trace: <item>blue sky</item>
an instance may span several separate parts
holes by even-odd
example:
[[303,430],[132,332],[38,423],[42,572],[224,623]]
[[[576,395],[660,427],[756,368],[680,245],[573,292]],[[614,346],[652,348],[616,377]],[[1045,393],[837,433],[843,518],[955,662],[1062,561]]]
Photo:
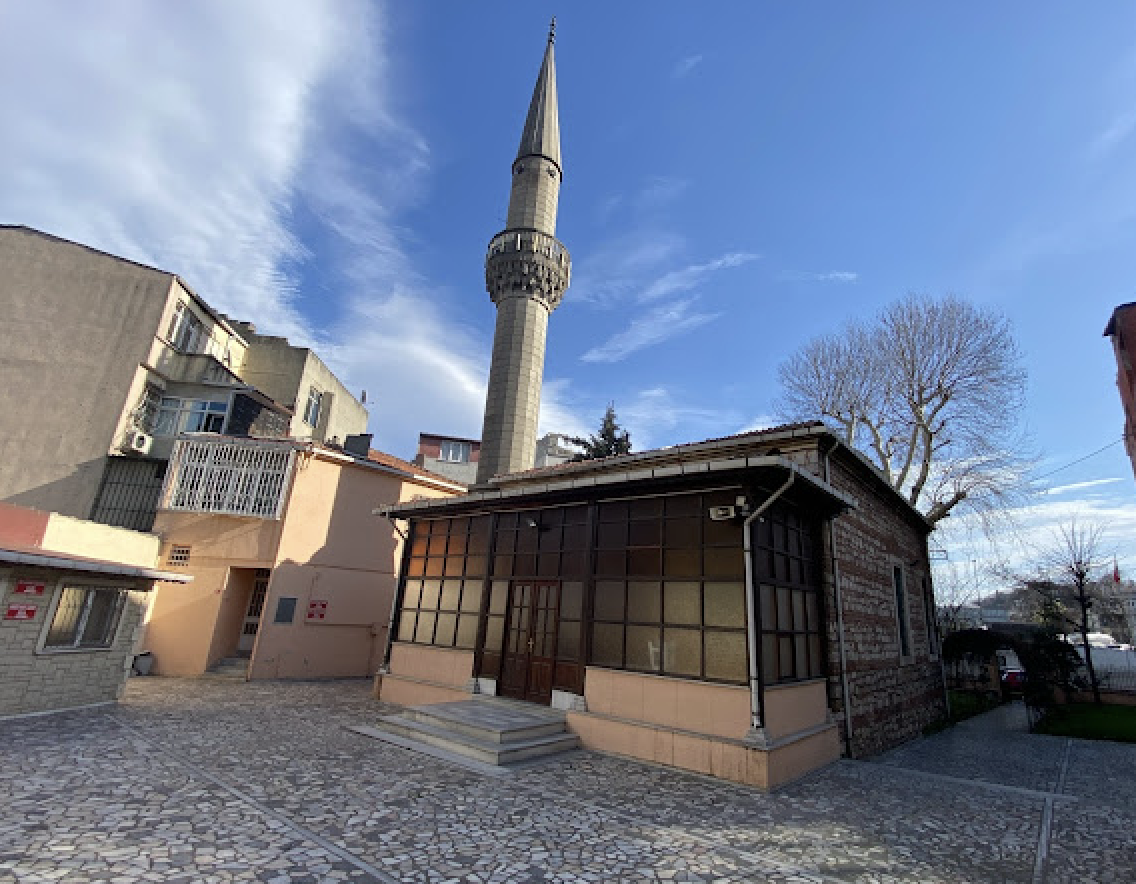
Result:
[[[558,234],[574,256],[574,282],[550,322],[542,430],[590,431],[613,400],[637,450],[735,432],[773,420],[778,362],[805,341],[911,292],[956,293],[1011,317],[1029,370],[1028,425],[1045,474],[1119,438],[1122,422],[1110,347],[1101,334],[1113,307],[1136,297],[1136,5],[1114,2],[1083,9],[1055,3],[915,3],[525,4],[321,2],[74,3],[6,4],[0,11],[0,88],[8,115],[0,221],[33,226],[180,273],[212,305],[318,349],[354,390],[367,389],[377,446],[410,458],[420,431],[478,435],[494,316],[481,276],[485,244],[503,225],[510,170],[551,14],[558,14],[557,53],[564,173]],[[1002,552],[1013,559],[1071,514],[1105,522],[1123,567],[1136,568],[1133,474],[1119,445],[1040,481],[1049,491],[1017,515],[1025,535],[1005,541]],[[965,542],[966,524],[943,541],[959,563],[990,554]]]

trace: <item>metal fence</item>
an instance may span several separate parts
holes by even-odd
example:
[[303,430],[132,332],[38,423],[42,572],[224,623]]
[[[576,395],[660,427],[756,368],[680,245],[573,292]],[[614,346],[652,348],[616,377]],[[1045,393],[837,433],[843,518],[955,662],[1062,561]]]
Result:
[[179,439],[175,444],[162,494],[161,508],[169,510],[203,512],[274,519],[280,519],[297,449],[289,443],[254,440],[227,439]]

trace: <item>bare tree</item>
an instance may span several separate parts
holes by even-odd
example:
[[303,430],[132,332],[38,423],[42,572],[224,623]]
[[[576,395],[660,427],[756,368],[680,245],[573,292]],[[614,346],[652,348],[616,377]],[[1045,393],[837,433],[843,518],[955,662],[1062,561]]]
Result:
[[780,410],[788,421],[822,417],[843,435],[844,441],[867,455],[894,487],[935,524],[961,505],[983,515],[997,509],[1027,486],[1025,475],[1032,462],[1024,455],[1018,430],[1026,376],[1008,319],[952,296],[938,300],[912,295],[886,308],[875,320],[851,322],[841,333],[822,336],[807,343],[779,367],[783,395]]
[[1072,518],[1068,525],[1061,527],[1052,547],[1043,557],[1041,564],[1042,571],[1051,580],[1027,582],[1028,586],[1043,597],[1047,615],[1065,622],[1079,633],[1084,646],[1085,661],[1096,705],[1101,703],[1100,687],[1093,664],[1091,647],[1088,637],[1090,629],[1090,610],[1099,599],[1099,585],[1093,577],[1104,570],[1108,562],[1102,550],[1102,528],[1097,525],[1080,525]]

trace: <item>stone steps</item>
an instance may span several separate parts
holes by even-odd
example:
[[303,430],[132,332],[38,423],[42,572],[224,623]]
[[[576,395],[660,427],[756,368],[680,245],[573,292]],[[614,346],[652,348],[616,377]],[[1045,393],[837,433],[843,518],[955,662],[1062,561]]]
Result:
[[250,659],[243,657],[229,657],[218,661],[205,672],[205,677],[241,680],[247,680]]
[[399,745],[422,745],[485,765],[500,767],[555,755],[579,748],[579,738],[566,730],[563,713],[543,707],[492,698],[477,698],[467,701],[408,707],[401,713],[381,716],[372,731],[374,736],[389,734],[400,738]]

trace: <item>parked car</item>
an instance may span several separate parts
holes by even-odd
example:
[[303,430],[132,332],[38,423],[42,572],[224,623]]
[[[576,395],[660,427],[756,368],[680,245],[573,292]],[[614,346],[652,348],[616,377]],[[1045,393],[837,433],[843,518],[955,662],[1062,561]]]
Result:
[[1025,681],[1025,671],[1019,668],[1006,668],[1001,670],[1000,680],[1003,693],[1019,693],[1023,690]]

